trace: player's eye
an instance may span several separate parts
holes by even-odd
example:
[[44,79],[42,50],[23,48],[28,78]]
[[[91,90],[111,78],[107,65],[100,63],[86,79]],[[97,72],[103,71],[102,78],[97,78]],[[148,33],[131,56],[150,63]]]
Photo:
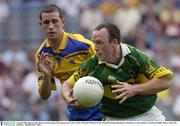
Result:
[[52,22],[54,24],[58,23],[59,21],[60,20],[53,19]]
[[95,44],[101,44],[102,42],[98,40],[94,41]]
[[43,24],[47,24],[47,25],[51,22],[49,20],[45,20],[44,22],[43,20]]

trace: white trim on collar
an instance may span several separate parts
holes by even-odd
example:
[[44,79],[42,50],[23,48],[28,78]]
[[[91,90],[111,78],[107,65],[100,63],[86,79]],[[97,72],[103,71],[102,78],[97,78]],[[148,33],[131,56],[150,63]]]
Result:
[[122,50],[122,58],[118,65],[113,64],[103,61],[99,61],[99,64],[101,64],[105,63],[106,65],[117,69],[119,67],[122,65],[124,61],[124,57],[130,53],[131,53],[130,49],[128,48],[126,44],[121,43],[120,45]]

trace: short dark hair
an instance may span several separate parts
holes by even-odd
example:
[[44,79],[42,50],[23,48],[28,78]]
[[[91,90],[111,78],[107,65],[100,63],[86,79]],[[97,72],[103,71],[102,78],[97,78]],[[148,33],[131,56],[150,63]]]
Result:
[[56,5],[52,4],[48,5],[47,5],[42,8],[40,12],[40,13],[39,17],[41,21],[42,19],[42,13],[46,13],[57,12],[59,13],[59,16],[62,20],[63,16],[63,13],[61,8]]
[[113,39],[117,39],[120,44],[121,36],[120,30],[116,25],[109,23],[102,23],[104,24],[99,24],[95,29],[95,31],[98,31],[102,29],[102,28],[106,28],[108,32],[109,36],[109,41],[112,41]]

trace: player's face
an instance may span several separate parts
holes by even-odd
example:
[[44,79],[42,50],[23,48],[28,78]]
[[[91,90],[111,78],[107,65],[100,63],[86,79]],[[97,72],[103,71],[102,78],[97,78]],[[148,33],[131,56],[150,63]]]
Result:
[[53,12],[49,13],[42,13],[42,20],[40,22],[40,26],[41,24],[42,28],[48,39],[54,41],[52,40],[56,40],[60,39],[61,33],[62,35],[64,24],[64,19],[62,19],[59,17],[59,13],[57,12]]
[[96,54],[98,57],[100,61],[102,61],[111,62],[111,61],[113,57],[113,51],[114,47],[113,43],[110,43],[109,40],[109,35],[107,30],[105,29],[107,28],[102,28],[101,30],[97,31],[94,32],[92,36],[92,40],[94,41],[95,45]]

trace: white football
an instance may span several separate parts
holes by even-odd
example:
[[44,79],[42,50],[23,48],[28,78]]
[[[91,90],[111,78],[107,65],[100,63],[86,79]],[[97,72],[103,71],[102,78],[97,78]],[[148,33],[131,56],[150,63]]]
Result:
[[104,89],[102,84],[97,78],[89,76],[84,76],[86,77],[83,77],[77,80],[77,81],[74,86],[73,91],[73,95],[77,98],[78,102],[84,106],[85,107],[91,107],[96,105],[100,102],[102,98],[104,93]]

